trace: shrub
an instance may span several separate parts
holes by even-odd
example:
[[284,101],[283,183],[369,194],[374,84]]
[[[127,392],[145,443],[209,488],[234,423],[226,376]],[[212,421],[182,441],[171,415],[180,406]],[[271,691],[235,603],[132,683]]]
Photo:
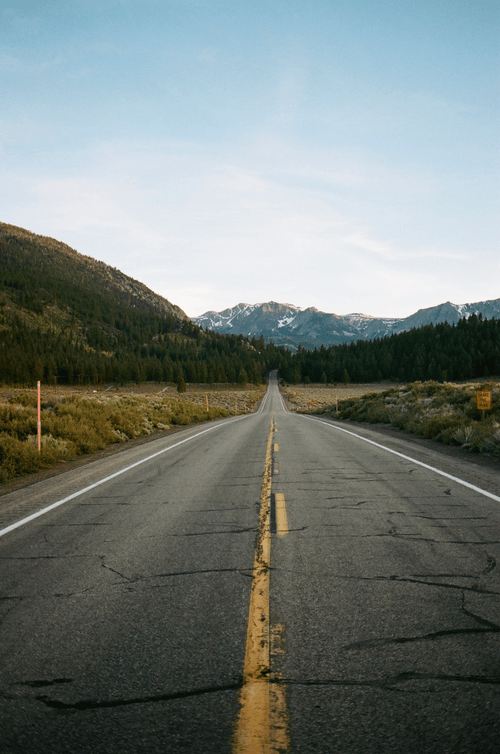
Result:
[[5,482],[12,478],[32,473],[44,468],[48,468],[56,463],[60,457],[56,449],[49,445],[43,448],[40,454],[37,448],[32,442],[22,442],[14,437],[3,434],[0,437],[0,482]]
[[475,424],[470,424],[460,425],[458,428],[450,428],[443,433],[442,437],[445,442],[449,441],[454,442],[462,446],[469,446],[475,430]]
[[48,467],[62,460],[67,460],[77,455],[92,453],[108,445],[151,433],[156,429],[165,430],[172,424],[182,425],[204,421],[230,415],[228,409],[211,406],[207,414],[205,405],[195,404],[179,398],[132,396],[76,396],[68,397],[54,405],[47,404],[41,418],[42,423],[41,454],[37,451],[37,423],[36,410],[30,405],[32,396],[27,393],[26,406],[16,398],[0,406],[0,482]]
[[36,411],[30,408],[25,408],[21,405],[18,406],[5,404],[0,406],[0,432],[7,432],[18,439],[22,440],[26,439],[29,434],[36,433],[37,429],[37,420]]
[[37,407],[37,395],[33,393],[24,392],[12,397],[8,400],[8,404],[18,405],[26,407]]
[[[456,386],[450,383],[443,384],[431,381],[426,383],[417,382],[406,386],[343,401],[339,405],[340,412],[336,415],[334,406],[330,408],[329,413],[337,418],[373,423],[384,422],[413,433],[419,436],[451,444],[457,444],[467,448],[474,452],[487,452],[500,457],[500,390],[497,383],[492,384]],[[492,407],[485,420],[476,405],[476,390],[492,390]]]

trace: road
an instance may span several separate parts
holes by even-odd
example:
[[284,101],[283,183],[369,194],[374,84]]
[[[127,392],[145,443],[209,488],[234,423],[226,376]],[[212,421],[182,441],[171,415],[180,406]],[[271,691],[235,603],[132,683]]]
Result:
[[386,437],[369,428],[291,414],[286,409],[274,379],[258,412],[189,429],[91,463],[0,498],[0,748],[2,754],[100,754],[313,752],[318,754],[433,753],[490,754],[500,749],[500,474],[401,437]]

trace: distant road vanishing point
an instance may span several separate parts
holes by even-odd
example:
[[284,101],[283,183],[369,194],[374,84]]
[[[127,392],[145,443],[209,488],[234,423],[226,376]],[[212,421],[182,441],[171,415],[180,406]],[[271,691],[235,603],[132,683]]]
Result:
[[183,752],[194,754],[297,752],[334,754],[499,752],[500,733],[500,474],[404,438],[384,437],[372,429],[288,412],[273,373],[263,402],[254,414],[205,424],[115,454],[0,497],[0,750],[5,754],[143,754]]

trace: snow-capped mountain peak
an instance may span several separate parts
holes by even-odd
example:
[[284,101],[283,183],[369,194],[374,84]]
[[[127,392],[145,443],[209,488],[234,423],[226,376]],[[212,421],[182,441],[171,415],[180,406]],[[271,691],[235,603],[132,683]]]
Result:
[[458,305],[448,302],[427,309],[423,309],[406,318],[380,318],[356,312],[345,315],[339,315],[323,312],[312,306],[304,309],[290,304],[283,304],[272,301],[253,305],[242,303],[220,312],[210,311],[192,320],[198,325],[218,332],[240,334],[257,337],[263,335],[265,339],[295,349],[300,344],[306,348],[345,343],[355,340],[368,340],[389,335],[425,325],[447,321],[451,324],[475,314],[488,318],[500,318],[500,299]]

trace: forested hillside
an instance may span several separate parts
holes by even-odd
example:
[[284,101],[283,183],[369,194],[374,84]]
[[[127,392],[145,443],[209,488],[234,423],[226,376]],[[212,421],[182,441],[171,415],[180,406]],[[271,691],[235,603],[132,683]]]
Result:
[[408,382],[432,380],[464,380],[492,376],[500,376],[500,321],[473,315],[453,325],[448,324],[430,325],[381,339],[354,343],[311,351],[300,349],[297,354],[284,359],[280,373],[283,379],[288,383],[311,382],[377,382],[384,380]]
[[0,223],[0,380],[7,383],[30,384],[37,380],[72,384],[141,381],[232,382],[261,382],[269,369],[277,366],[284,349],[264,344],[264,340],[207,333],[192,323],[180,309],[114,268],[80,254],[54,239],[37,236],[20,228]]

